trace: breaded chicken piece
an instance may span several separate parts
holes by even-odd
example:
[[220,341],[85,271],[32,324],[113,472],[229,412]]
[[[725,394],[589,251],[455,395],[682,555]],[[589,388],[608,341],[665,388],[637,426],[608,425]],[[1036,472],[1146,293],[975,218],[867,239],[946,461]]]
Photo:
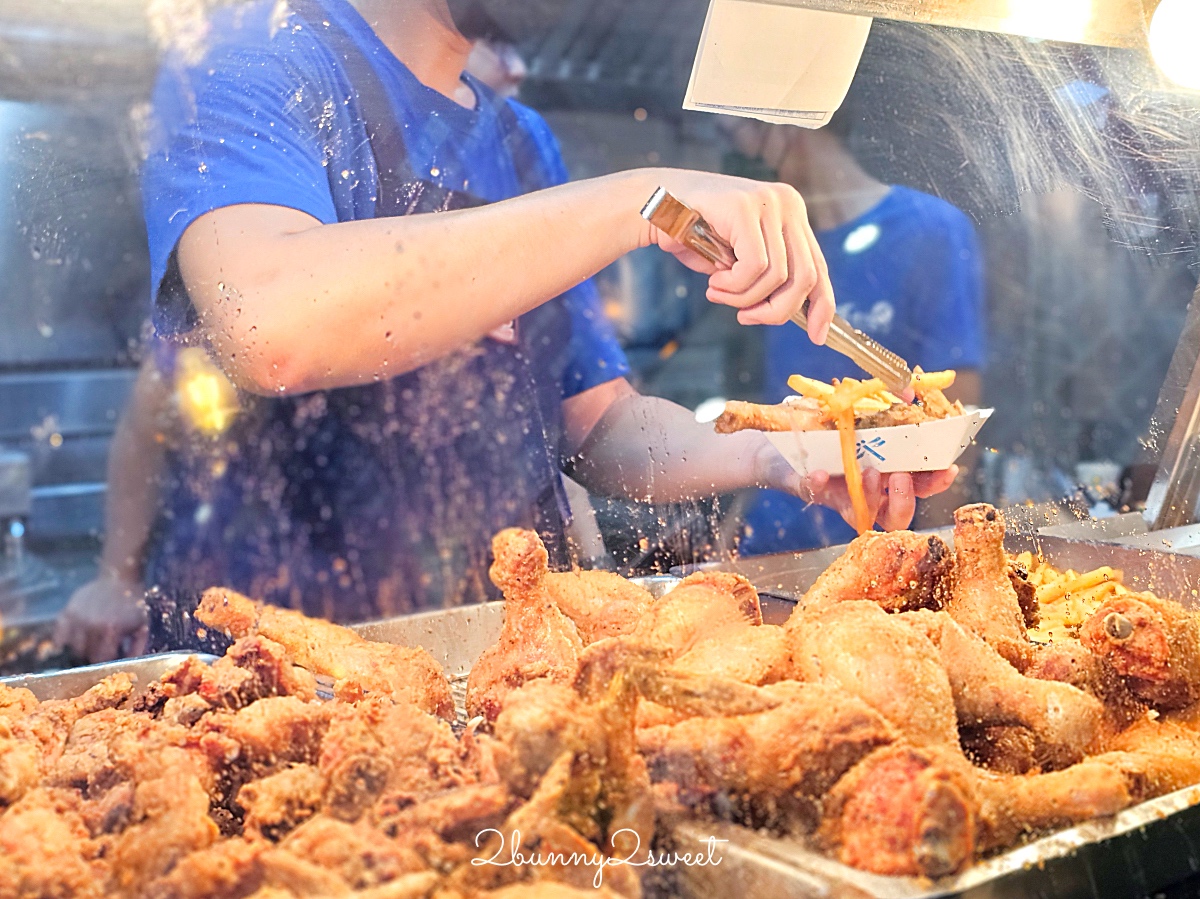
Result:
[[238,639],[258,634],[284,647],[293,662],[314,673],[333,677],[338,694],[353,698],[364,692],[374,693],[413,703],[429,713],[452,719],[454,712],[448,681],[440,666],[425,649],[368,641],[349,629],[332,623],[307,617],[298,612],[260,604],[229,590],[215,588],[205,591],[195,616],[207,626],[219,629]]
[[936,877],[957,873],[977,856],[997,847],[1008,845],[1020,837],[1115,813],[1135,801],[1129,778],[1118,766],[1091,758],[1063,771],[1032,775],[1004,775],[974,767],[957,751],[934,747],[917,748],[902,741],[870,754],[846,774],[825,797],[819,843],[844,863],[879,874]]
[[631,635],[633,641],[658,651],[667,660],[681,656],[703,641],[735,633],[748,626],[762,625],[762,615],[757,592],[748,580],[740,575],[722,572],[699,572],[686,578],[670,592],[654,603],[638,622]]
[[895,726],[914,744],[957,747],[957,719],[950,679],[937,650],[930,640],[896,615],[888,615],[877,604],[867,601],[847,601],[812,607],[791,616],[786,625],[791,667],[790,676],[799,680],[824,684],[864,701]]
[[78,797],[66,791],[38,788],[29,791],[11,807],[0,813],[0,897],[43,897],[47,899],[98,899],[109,894],[109,870],[101,856],[101,843],[92,839],[79,808]]
[[988,503],[960,507],[955,513],[956,580],[946,610],[960,626],[984,639],[991,647],[1019,670],[1025,670],[1033,651],[1025,629],[1025,615],[1010,576],[1010,564],[1003,545],[1005,526],[1002,514]]
[[117,889],[128,895],[140,895],[149,883],[165,874],[184,856],[213,844],[219,838],[219,829],[209,814],[209,794],[196,776],[169,776],[142,782],[136,788],[133,823],[116,838],[112,850],[113,879]]
[[560,610],[548,586],[548,555],[537,533],[528,530],[506,529],[493,538],[494,561],[489,574],[506,599],[504,621],[498,641],[482,653],[468,677],[466,704],[468,713],[493,722],[504,705],[508,694],[528,681],[545,677],[562,684],[571,683],[584,644],[573,621]]
[[461,785],[478,782],[479,773],[472,764],[467,749],[445,721],[426,714],[409,703],[393,703],[381,697],[362,701],[353,706],[337,704],[333,709],[328,728],[321,740],[317,765],[326,782],[323,807],[326,813],[343,820],[355,821],[377,802],[391,795],[403,796],[409,802]]
[[1178,603],[1149,594],[1130,593],[1112,597],[1103,603],[1083,625],[1080,631],[1080,642],[1115,670],[1134,697],[1160,711],[1169,711],[1181,709],[1200,700],[1200,616]]
[[954,556],[940,537],[904,531],[870,532],[860,535],[849,544],[845,552],[824,571],[809,590],[797,610],[845,601],[868,600],[891,612],[924,608],[935,610],[942,609],[951,597],[954,584]]
[[543,580],[544,587],[552,600],[565,615],[573,621],[585,646],[599,639],[631,633],[639,619],[654,602],[653,596],[645,589],[612,572],[576,570],[567,572],[549,572]]
[[[676,783],[680,800],[687,806],[703,805],[757,826],[765,825],[793,832],[804,832],[814,827],[821,797],[852,765],[876,748],[894,741],[899,733],[874,709],[841,691],[822,685],[790,682],[756,689],[773,707],[751,714],[693,717],[676,724],[644,729],[638,733],[640,749],[646,755],[653,780]],[[669,704],[670,696],[659,696]]]
[[326,779],[314,765],[299,763],[243,785],[236,794],[235,801],[244,811],[244,831],[247,835],[277,841],[321,809],[326,789]]

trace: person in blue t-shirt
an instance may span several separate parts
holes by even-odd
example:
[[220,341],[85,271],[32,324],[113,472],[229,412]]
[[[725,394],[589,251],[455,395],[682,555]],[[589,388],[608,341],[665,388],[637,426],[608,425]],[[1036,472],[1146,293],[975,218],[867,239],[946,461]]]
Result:
[[[955,369],[959,372],[951,396],[968,404],[979,402],[981,368],[984,360],[982,259],[974,227],[965,214],[939,198],[904,187],[884,185],[863,170],[846,146],[851,112],[844,106],[824,128],[814,131],[783,125],[771,126],[742,119],[721,121],[739,153],[767,164],[773,174],[802,193],[837,296],[840,314],[908,361],[928,371]],[[847,542],[856,532],[841,518],[786,492],[760,489],[745,514],[739,550],[743,556],[792,551]],[[786,379],[796,372],[823,381],[845,377],[863,377],[863,372],[844,356],[796,337],[799,329],[773,328],[764,333],[765,402],[777,403],[790,393]],[[949,491],[936,499],[950,499],[945,514],[965,500]]]
[[[189,613],[201,591],[214,583],[339,621],[486,599],[490,537],[504,526],[536,527],[558,565],[565,562],[563,466],[592,491],[670,501],[760,484],[848,510],[844,481],[819,474],[801,480],[759,434],[718,436],[679,406],[637,394],[625,379],[627,368],[589,276],[635,247],[655,244],[710,277],[708,299],[737,307],[743,324],[782,324],[809,298],[809,338],[822,343],[835,306],[826,271],[795,189],[696,172],[643,169],[570,184],[556,143],[542,118],[463,72],[474,37],[520,38],[551,19],[563,0],[358,0],[292,0],[288,5],[255,0],[213,9],[203,52],[169,52],[161,66],[142,186],[151,257],[155,331],[163,349],[148,389],[171,389],[185,429],[182,440],[157,448],[161,469],[135,458],[124,470],[143,474],[117,502],[102,586],[71,601],[63,637],[99,658],[140,623],[132,598],[151,587],[151,625],[159,645],[190,643],[196,637]],[[738,262],[720,272],[643,221],[637,211],[659,185],[695,206],[733,246]],[[943,472],[875,483],[871,498],[882,527],[907,526],[918,495],[944,490],[954,474]],[[137,454],[119,435],[114,456]]]

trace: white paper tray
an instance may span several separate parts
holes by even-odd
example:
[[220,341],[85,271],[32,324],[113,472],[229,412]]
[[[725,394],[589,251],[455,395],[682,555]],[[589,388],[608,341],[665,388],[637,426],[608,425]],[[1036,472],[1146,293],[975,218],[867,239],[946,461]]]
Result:
[[[948,468],[971,443],[993,409],[972,410],[964,415],[920,424],[860,430],[856,432],[857,454],[861,468],[874,468],[881,472],[910,471],[936,471]],[[825,471],[831,474],[844,474],[837,430],[814,431],[765,432],[767,437],[796,471],[805,475],[813,471]]]

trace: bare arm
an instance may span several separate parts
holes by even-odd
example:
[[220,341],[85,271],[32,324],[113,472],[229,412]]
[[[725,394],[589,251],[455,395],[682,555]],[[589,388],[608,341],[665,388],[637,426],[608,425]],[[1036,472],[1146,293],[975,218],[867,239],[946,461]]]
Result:
[[[568,443],[575,451],[573,476],[592,492],[660,503],[688,500],[756,486],[782,490],[832,508],[848,519],[852,512],[843,479],[816,472],[805,479],[795,472],[760,432],[746,431],[725,435],[715,433],[712,425],[699,423],[689,410],[663,399],[639,395],[625,380],[617,379],[564,401]],[[909,526],[915,511],[915,499],[945,490],[954,479],[955,471],[881,476],[872,470],[864,474],[864,486],[877,523],[890,530]]]
[[171,394],[169,385],[151,360],[144,363],[139,371],[130,401],[118,425],[110,451],[105,515],[106,527],[101,563],[103,569],[123,578],[140,583],[143,571],[144,552],[160,502],[161,480],[165,469],[166,447],[164,436]]
[[[200,217],[185,232],[178,249],[179,267],[206,336],[236,384],[259,393],[293,393],[369,382],[410,371],[478,337],[568,289],[632,249],[655,242],[693,268],[710,274],[709,299],[737,307],[743,323],[783,323],[811,295],[816,312],[809,316],[810,334],[821,343],[835,307],[825,264],[811,232],[802,200],[793,188],[701,173],[666,170],[641,170],[556,187],[478,209],[441,214],[378,219],[325,225],[298,210],[262,205],[227,206]],[[694,205],[734,247],[739,263],[722,273],[647,224],[637,212],[660,183]]]
[[161,479],[165,466],[166,448],[162,438],[171,390],[151,360],[146,360],[139,371],[130,399],[120,419],[110,449],[106,498],[104,544],[97,578],[75,592],[58,622],[56,639],[94,662],[111,660],[119,655],[123,639],[133,637],[127,648],[132,655],[140,654],[145,643],[145,611],[142,605],[142,579],[145,549],[160,500]]

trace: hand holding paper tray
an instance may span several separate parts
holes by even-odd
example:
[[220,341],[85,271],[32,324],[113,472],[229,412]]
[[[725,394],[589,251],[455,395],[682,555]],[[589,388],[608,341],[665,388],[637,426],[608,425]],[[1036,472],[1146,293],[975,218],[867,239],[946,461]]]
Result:
[[[874,468],[882,473],[899,472],[941,471],[950,467],[967,448],[992,413],[993,409],[981,409],[959,416],[919,424],[861,430],[856,431],[856,454],[862,468]],[[766,432],[767,437],[794,470],[804,475],[817,471],[825,471],[832,475],[844,474],[838,431],[831,430]]]

